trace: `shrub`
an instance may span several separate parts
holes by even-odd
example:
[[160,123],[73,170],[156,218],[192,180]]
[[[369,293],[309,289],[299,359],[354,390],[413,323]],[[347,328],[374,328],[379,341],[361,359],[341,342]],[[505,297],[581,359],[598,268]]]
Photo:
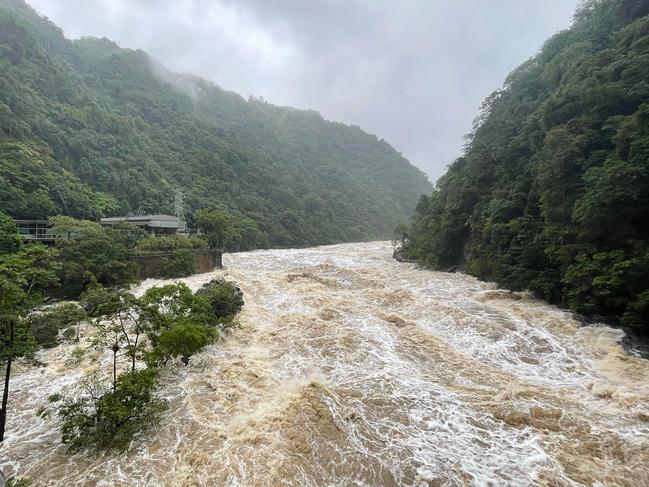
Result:
[[88,316],[95,318],[101,315],[101,310],[111,298],[113,294],[111,290],[104,287],[100,284],[95,284],[84,291],[79,298],[79,303],[81,304],[88,314]]
[[203,285],[196,293],[196,295],[206,298],[212,307],[214,314],[219,318],[231,318],[240,311],[244,304],[243,294],[240,288],[234,283],[228,282],[223,279],[215,279]]
[[160,271],[160,276],[166,278],[172,278],[185,277],[195,273],[194,256],[190,250],[183,249],[174,251],[171,256],[162,258],[161,270]]
[[204,325],[189,322],[174,325],[160,334],[157,349],[161,360],[165,362],[173,357],[180,356],[186,366],[189,362],[189,357],[198,352],[211,342],[218,334],[215,329]]
[[170,358],[180,355],[186,365],[190,356],[218,337],[217,326],[219,322],[214,315],[208,299],[194,295],[184,283],[178,283],[149,289],[140,301],[142,305],[140,316],[146,329],[148,339],[152,349],[149,357],[151,365],[158,365],[166,363]]
[[206,249],[208,246],[206,240],[198,237],[186,237],[178,235],[169,235],[171,236],[155,237],[151,237],[144,240],[140,241],[135,249],[136,253],[142,254],[185,249],[186,250],[193,250]]
[[10,478],[7,480],[6,487],[31,487],[33,484],[31,480],[27,478],[21,477],[19,478]]
[[157,374],[155,369],[144,369],[123,374],[118,379],[115,389],[103,394],[96,399],[89,394],[76,400],[67,402],[60,408],[59,413],[62,420],[62,442],[72,450],[90,446],[100,449],[108,449],[113,448],[125,450],[137,435],[147,431],[155,424],[159,413],[166,408],[166,404],[154,395]]
[[73,340],[77,338],[77,328],[73,327],[68,327],[70,328],[67,328],[63,331],[62,336],[64,340],[69,341]]
[[49,403],[57,402],[61,400],[62,399],[62,395],[59,393],[55,393],[47,397]]
[[69,358],[68,363],[72,365],[76,365],[80,363],[85,355],[86,351],[84,348],[80,347],[76,347],[71,353],[71,357]]
[[[75,326],[88,317],[82,307],[75,303],[61,303],[51,308],[41,311],[32,312],[28,317],[28,322],[30,330],[38,343],[45,348],[50,348],[57,345],[59,341],[58,338],[60,330]],[[72,327],[72,331],[68,333],[68,329],[64,334],[66,339],[73,339],[77,334],[77,329]]]

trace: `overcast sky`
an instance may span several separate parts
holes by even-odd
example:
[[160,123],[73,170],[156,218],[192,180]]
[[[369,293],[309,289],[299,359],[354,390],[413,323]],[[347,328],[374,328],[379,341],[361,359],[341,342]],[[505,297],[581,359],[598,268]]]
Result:
[[63,28],[68,37],[92,36],[108,37],[124,47],[141,48],[172,70],[198,74],[245,96],[253,94],[276,104],[315,109],[330,119],[358,125],[388,141],[435,181],[460,153],[464,134],[468,132],[482,100],[502,84],[508,72],[536,53],[548,36],[569,26],[578,0],[27,0],[31,5]]

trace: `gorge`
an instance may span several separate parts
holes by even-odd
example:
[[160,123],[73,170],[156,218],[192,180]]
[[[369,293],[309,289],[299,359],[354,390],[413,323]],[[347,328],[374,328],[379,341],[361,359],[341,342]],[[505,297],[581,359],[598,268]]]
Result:
[[[13,378],[11,434],[0,451],[3,463],[39,485],[329,485],[622,485],[646,485],[649,481],[649,362],[624,353],[619,343],[623,332],[603,325],[583,327],[567,312],[520,293],[509,293],[465,275],[427,271],[391,259],[391,248],[387,241],[292,250],[268,250],[224,255],[225,270],[182,279],[194,290],[216,276],[226,275],[240,284],[246,297],[240,329],[191,360],[189,367],[162,379],[161,394],[171,405],[154,433],[133,443],[127,453],[66,453],[53,417],[35,418],[34,411],[47,406],[47,396],[70,388],[94,363],[107,359],[90,350],[81,363],[70,365],[71,344],[38,353],[42,367],[21,366]],[[134,290],[139,294],[162,281],[147,280]]]

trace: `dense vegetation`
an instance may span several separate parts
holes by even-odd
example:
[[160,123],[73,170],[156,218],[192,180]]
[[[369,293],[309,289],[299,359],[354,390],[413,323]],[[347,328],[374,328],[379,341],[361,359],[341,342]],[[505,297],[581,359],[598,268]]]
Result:
[[432,194],[420,199],[412,226],[401,230],[402,256],[439,269],[459,268],[514,290],[530,289],[554,303],[561,303],[584,315],[611,318],[649,331],[649,2],[642,0],[592,0],[581,4],[571,28],[549,39],[538,54],[513,72],[502,87],[485,101],[463,155],[453,163]]
[[[37,348],[37,344],[26,317],[30,309],[43,301],[47,290],[56,287],[58,283],[57,272],[61,267],[56,258],[56,252],[41,245],[23,246],[22,240],[18,235],[14,221],[6,215],[0,212],[0,364],[4,370],[2,401],[0,408],[0,443],[4,438],[8,406],[9,386],[13,362],[18,358],[32,358]],[[50,341],[51,334],[36,332],[43,337],[44,344]]]
[[67,40],[59,28],[37,14],[21,0],[0,0],[0,209],[16,218],[45,218],[59,213],[88,220],[130,212],[172,212],[174,189],[183,189],[191,224],[194,211],[204,208],[223,211],[240,225],[228,244],[233,249],[261,246],[295,246],[387,237],[396,223],[406,218],[414,209],[418,196],[432,189],[424,176],[387,143],[355,127],[326,121],[316,112],[276,107],[258,99],[245,99],[194,76],[172,74],[152,61],[144,52],[123,49],[106,39]]
[[[158,421],[160,412],[166,408],[166,403],[155,395],[156,381],[161,367],[178,356],[186,365],[191,356],[219,337],[220,332],[235,324],[234,315],[241,309],[242,301],[226,315],[218,315],[214,310],[236,301],[238,288],[229,283],[215,282],[206,287],[220,289],[211,296],[195,294],[185,285],[180,283],[151,288],[140,299],[125,291],[111,291],[101,287],[90,288],[82,300],[89,312],[96,317],[96,331],[92,343],[107,350],[112,354],[111,370],[98,370],[84,380],[79,394],[69,398],[58,396],[51,398],[51,403],[62,402],[58,409],[62,422],[62,441],[72,450],[89,447],[104,449],[111,448],[126,449],[136,435],[146,432]],[[214,302],[213,297],[218,295],[224,301],[219,304]]]
[[[75,239],[59,239],[53,248],[38,243],[26,244],[19,238],[14,220],[0,211],[0,364],[5,375],[0,410],[0,442],[3,441],[8,408],[9,386],[13,364],[16,359],[32,359],[38,347],[50,348],[64,341],[80,341],[81,325],[90,318],[97,319],[93,327],[86,327],[85,347],[77,347],[72,358],[81,359],[87,350],[110,351],[112,357],[111,370],[99,370],[81,383],[82,390],[72,398],[65,399],[58,411],[63,420],[62,438],[72,449],[90,446],[101,448],[126,448],[134,436],[152,426],[164,405],[155,395],[156,379],[159,369],[178,356],[187,365],[190,356],[218,338],[219,334],[237,325],[235,317],[244,304],[241,290],[234,284],[221,280],[210,281],[194,294],[184,283],[151,288],[139,299],[123,288],[137,279],[137,268],[129,259],[131,253],[171,249],[173,258],[207,246],[207,239],[172,237],[151,239],[131,228],[117,229],[103,227],[94,222],[77,220],[66,216],[52,217],[53,230],[62,234],[73,234]],[[80,298],[80,303],[72,302],[46,303],[51,296]],[[61,401],[62,396],[51,397],[52,404]]]
[[215,309],[227,307],[239,297],[235,285],[223,282],[213,282],[206,287],[215,291],[209,295],[194,293],[185,285],[180,283],[151,288],[140,299],[125,291],[113,291],[100,287],[90,288],[83,298],[86,308],[96,319],[93,342],[95,346],[110,352],[112,359],[109,370],[98,369],[82,381],[81,388],[73,397],[65,398],[57,394],[49,400],[53,403],[62,402],[57,411],[61,418],[62,441],[72,450],[90,447],[101,449],[115,448],[126,449],[134,437],[150,429],[159,419],[159,413],[166,408],[166,403],[155,395],[157,377],[161,368],[177,356],[186,365],[190,357],[218,338],[220,332],[236,324],[234,316],[241,308],[243,301],[223,315],[216,314]]

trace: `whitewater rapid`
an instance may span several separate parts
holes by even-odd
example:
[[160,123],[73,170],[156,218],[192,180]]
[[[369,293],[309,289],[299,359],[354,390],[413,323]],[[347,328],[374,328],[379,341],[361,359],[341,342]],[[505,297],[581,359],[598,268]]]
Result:
[[[242,286],[246,300],[239,329],[192,359],[189,366],[175,365],[163,373],[160,392],[171,404],[154,433],[135,442],[124,454],[68,454],[61,444],[56,415],[36,417],[36,410],[48,406],[48,395],[71,390],[88,371],[102,366],[105,357],[91,348],[81,360],[72,359],[72,344],[39,353],[40,367],[21,365],[13,376],[7,438],[0,450],[0,464],[5,470],[31,478],[34,485],[261,486],[460,486],[464,485],[523,486],[649,486],[649,361],[624,354],[619,344],[623,332],[604,326],[582,327],[566,312],[525,295],[509,293],[465,275],[427,271],[391,259],[390,243],[378,242],[292,250],[269,250],[225,255],[225,270],[181,279],[195,290],[208,280],[224,275]],[[133,291],[138,294],[164,281],[147,280]]]

